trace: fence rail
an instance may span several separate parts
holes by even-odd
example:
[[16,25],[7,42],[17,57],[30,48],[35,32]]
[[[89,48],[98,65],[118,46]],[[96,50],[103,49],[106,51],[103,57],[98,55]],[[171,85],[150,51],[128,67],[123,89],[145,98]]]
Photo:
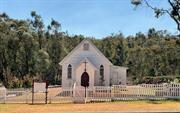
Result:
[[94,87],[93,91],[92,89],[90,89],[88,90],[87,101],[104,101],[121,100],[135,100],[148,99],[159,100],[173,98],[180,98],[180,85],[179,83],[177,84],[143,84],[131,86],[121,85],[115,85],[111,87],[100,86]]
[[[78,87],[80,86],[70,88],[54,87],[51,86],[48,90],[48,103],[65,103],[82,101],[91,102],[104,101],[125,100],[133,100],[150,99],[159,100],[173,98],[180,98],[180,84],[142,84],[138,85],[130,86],[123,85],[105,86],[96,86],[89,88],[85,89],[84,87]],[[32,101],[32,89],[0,89],[0,103],[31,103]],[[39,92],[38,92],[34,94],[34,103],[45,103],[45,97],[46,99],[45,93]]]

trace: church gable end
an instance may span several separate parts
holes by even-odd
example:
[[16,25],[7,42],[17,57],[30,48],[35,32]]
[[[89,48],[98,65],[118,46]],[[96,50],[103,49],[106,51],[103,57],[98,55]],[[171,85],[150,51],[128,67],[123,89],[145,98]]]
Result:
[[[68,61],[69,63],[69,60],[73,60],[73,57],[86,57],[84,56],[90,57],[94,57],[95,54],[97,56],[107,64],[112,65],[112,63],[100,52],[101,51],[97,49],[99,48],[95,48],[97,47],[90,41],[91,40],[85,39],[71,51],[59,64],[62,65],[66,62]],[[85,55],[88,53],[86,52],[92,53],[94,54],[88,54],[91,56]]]
[[126,84],[126,68],[122,68],[118,66],[117,67],[112,64],[96,47],[90,40],[86,39],[85,39],[71,51],[59,64],[62,65],[62,86],[65,87],[72,87],[74,83],[75,84],[78,86],[82,86],[81,82],[85,79],[82,77],[83,73],[87,73],[87,75],[89,78],[88,83],[89,81],[89,87],[96,86],[109,86],[111,81],[112,84]]

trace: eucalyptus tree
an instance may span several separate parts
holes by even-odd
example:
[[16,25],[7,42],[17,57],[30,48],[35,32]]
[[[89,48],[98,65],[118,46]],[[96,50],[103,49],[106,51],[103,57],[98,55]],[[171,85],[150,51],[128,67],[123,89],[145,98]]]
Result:
[[49,55],[45,50],[41,49],[39,50],[38,51],[36,55],[36,62],[35,66],[37,70],[37,76],[35,78],[43,81],[48,79],[47,78],[46,76],[50,65]]
[[31,17],[34,19],[30,21],[30,24],[33,26],[31,26],[33,30],[34,28],[35,32],[37,32],[38,37],[39,49],[42,49],[43,43],[43,39],[44,35],[43,37],[44,33],[44,24],[42,19],[40,15],[39,15],[34,11],[31,12]]
[[169,5],[169,7],[167,8],[160,7],[154,6],[150,4],[150,0],[131,0],[131,3],[136,6],[138,6],[142,4],[143,4],[150,8],[154,11],[156,19],[157,18],[158,18],[163,15],[167,14],[176,24],[177,25],[177,29],[180,33],[180,1],[178,0],[167,0],[167,1]]
[[49,41],[48,39],[48,44],[47,51],[49,55],[51,63],[50,61],[50,63],[48,72],[47,77],[51,84],[57,84],[59,82],[60,84],[60,77],[61,79],[60,72],[60,67],[59,63],[61,59],[62,48],[61,43],[62,35],[63,34],[59,33],[59,29],[61,28],[61,24],[57,21],[53,19],[52,19],[51,23],[48,27],[48,33],[50,36]]
[[7,35],[9,31],[9,26],[7,22],[8,22],[9,18],[6,13],[2,13],[1,15],[0,13],[0,79],[4,84],[6,87],[8,82],[8,76],[7,78],[8,74],[8,62],[7,62],[8,60],[6,55],[6,51],[7,41],[8,41],[7,39]]

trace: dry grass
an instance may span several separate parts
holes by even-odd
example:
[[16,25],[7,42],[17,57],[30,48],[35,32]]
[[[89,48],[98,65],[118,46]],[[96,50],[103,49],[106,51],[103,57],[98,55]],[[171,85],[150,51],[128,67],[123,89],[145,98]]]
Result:
[[37,105],[19,104],[0,104],[0,113],[23,113],[42,112],[52,112],[71,111],[180,111],[180,102],[176,101],[120,101],[120,102],[102,103],[97,103],[79,104],[50,104],[46,105],[42,104]]
[[[47,104],[49,105],[41,104],[32,105],[28,104],[0,104],[0,113],[22,113],[45,112],[52,112],[71,111],[180,111],[180,101],[120,101],[116,102],[98,103],[78,104]],[[60,88],[51,88],[50,87],[48,96],[53,97],[57,95],[58,93],[62,91],[62,89]],[[25,96],[24,95],[17,97],[11,97],[13,98],[9,99],[11,101],[12,99],[15,103],[19,98],[25,98]],[[41,93],[37,93],[36,92],[35,97],[40,98],[45,98],[45,95]],[[29,93],[28,96],[31,97],[31,93]],[[57,98],[55,99],[59,101]],[[132,91],[127,91],[130,92]]]

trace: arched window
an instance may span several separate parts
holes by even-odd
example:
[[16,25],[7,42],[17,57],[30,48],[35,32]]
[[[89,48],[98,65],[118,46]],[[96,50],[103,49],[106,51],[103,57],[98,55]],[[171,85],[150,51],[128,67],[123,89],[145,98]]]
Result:
[[104,66],[102,64],[100,67],[100,76],[104,76]]
[[68,79],[71,79],[72,77],[72,67],[70,63],[68,66],[67,72],[68,70],[67,74],[69,75],[67,75]]
[[100,67],[100,85],[103,86],[104,84],[104,80],[105,82],[104,77],[104,66],[102,64]]

